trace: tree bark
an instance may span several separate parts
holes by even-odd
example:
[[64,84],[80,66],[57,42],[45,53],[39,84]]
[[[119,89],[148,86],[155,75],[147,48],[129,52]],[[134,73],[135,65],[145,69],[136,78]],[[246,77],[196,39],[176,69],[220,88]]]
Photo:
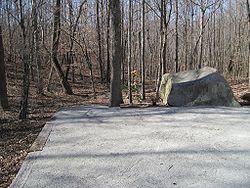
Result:
[[188,65],[188,69],[191,70],[194,68],[195,62],[194,62],[195,60],[193,50],[194,52],[194,7],[192,3],[191,3],[190,7],[191,5],[191,27],[190,31],[191,29],[190,38],[190,46],[191,44],[190,50],[191,48],[190,59]]
[[203,37],[205,26],[204,26],[205,10],[203,6],[203,0],[200,2],[202,2],[200,10],[201,10],[200,21],[200,38],[199,49],[199,53],[198,68],[201,69],[203,65],[203,51],[204,35]]
[[176,0],[175,3],[176,18],[175,19],[175,33],[176,31],[175,38],[175,72],[179,72],[180,68],[179,70],[179,37],[178,24],[179,20],[178,22],[179,16],[179,9],[178,0]]
[[104,76],[103,65],[102,54],[103,56],[102,51],[102,38],[100,26],[100,22],[99,7],[99,0],[96,0],[96,29],[97,33],[98,47],[98,59],[100,71],[101,80],[104,81]]
[[[74,35],[73,20],[73,7],[72,0],[68,0],[67,3],[68,1],[68,13],[70,25],[69,31],[70,30],[69,48],[69,51],[67,51],[67,62],[66,60],[67,66],[65,76],[68,81],[68,79],[69,73],[72,65],[73,63],[73,49],[74,43],[73,39]],[[73,81],[74,83],[74,80]]]
[[106,79],[107,83],[110,83],[110,76],[111,72],[110,67],[110,4],[109,0],[107,0],[107,6],[106,4],[107,10],[106,8],[107,16],[107,24],[106,22],[107,26],[106,40],[107,50],[107,59],[106,62],[107,60],[106,64],[107,62],[106,75]]
[[22,32],[22,40],[23,45],[22,52],[22,56],[23,72],[23,87],[22,94],[21,107],[19,115],[19,119],[27,119],[28,117],[28,105],[29,89],[30,83],[29,79],[30,71],[30,67],[28,53],[28,49],[26,39],[26,31],[23,14],[23,7],[22,0],[19,0],[20,18],[20,22],[19,24],[21,28]]
[[[250,53],[250,38],[249,40],[250,34],[250,5],[249,0],[246,0],[247,8],[248,22],[248,41],[249,55]],[[250,61],[248,57],[249,65],[248,64],[249,68],[248,75],[249,81],[249,91],[250,89]]]
[[161,68],[159,69],[161,69],[159,73],[160,73],[159,76],[160,76],[159,80],[160,80],[162,75],[166,73],[166,59],[167,43],[167,27],[166,22],[167,24],[166,19],[166,0],[162,0],[161,3],[161,56],[160,54],[161,58],[160,60],[161,62],[161,66],[160,64]]
[[162,75],[166,73],[167,71],[167,59],[166,61],[167,53],[167,39],[168,33],[167,33],[169,22],[170,24],[170,20],[172,12],[172,0],[169,1],[169,6],[168,21],[167,18],[167,9],[166,0],[161,0],[160,13],[160,53],[159,57],[160,61],[159,62],[158,69],[156,72],[157,76],[156,77],[156,100],[158,100],[159,96],[159,92],[161,80]]
[[3,110],[7,110],[9,105],[8,104],[7,90],[6,77],[5,67],[4,54],[4,50],[2,34],[2,26],[0,26],[0,106]]
[[43,94],[43,89],[41,73],[41,63],[39,57],[38,59],[39,44],[39,40],[38,25],[38,21],[37,4],[37,0],[32,0],[32,23],[33,35],[32,44],[34,52],[33,56],[33,60],[36,66],[37,74],[37,83],[36,81],[37,88],[37,92],[39,95]]
[[68,83],[67,79],[64,74],[62,69],[57,58],[59,44],[60,36],[60,29],[61,31],[60,22],[60,9],[61,1],[59,0],[55,0],[56,2],[54,12],[54,18],[53,36],[52,53],[52,61],[55,68],[57,72],[59,77],[65,93],[71,95],[73,94],[72,90],[69,83]]
[[128,32],[128,92],[129,104],[132,104],[133,103],[132,88],[132,81],[131,70],[132,54],[132,21],[133,17],[132,8],[132,0],[129,0],[129,15]]
[[111,0],[111,5],[112,25],[113,34],[112,37],[112,46],[113,44],[112,53],[112,57],[113,55],[112,61],[112,65],[111,84],[111,91],[110,106],[113,107],[119,106],[122,102],[121,83],[121,61],[122,57],[121,56],[122,52],[121,39],[121,17],[120,0]]
[[145,40],[145,0],[142,0],[142,4],[141,19],[141,99],[144,100],[145,100],[145,43],[146,45]]

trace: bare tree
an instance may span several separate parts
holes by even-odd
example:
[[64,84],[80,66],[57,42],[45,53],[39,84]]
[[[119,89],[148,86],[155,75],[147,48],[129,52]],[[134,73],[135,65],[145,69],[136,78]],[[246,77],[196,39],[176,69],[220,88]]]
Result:
[[40,59],[38,54],[39,50],[39,37],[38,20],[38,13],[37,11],[38,7],[37,0],[32,0],[32,49],[34,50],[33,57],[33,62],[35,63],[37,72],[37,92],[39,95],[43,94],[43,90],[42,79],[41,71],[42,69]]
[[72,90],[69,83],[68,83],[67,79],[64,74],[62,69],[57,58],[58,49],[59,45],[60,35],[61,30],[60,23],[60,12],[61,0],[55,0],[54,15],[53,26],[54,24],[53,31],[53,35],[52,52],[52,62],[58,74],[65,93],[71,95],[73,94]]
[[9,105],[8,104],[7,87],[6,79],[5,62],[4,49],[2,33],[2,1],[0,1],[0,17],[1,15],[0,22],[0,111],[2,107],[3,110],[7,110]]
[[[248,41],[249,55],[250,53],[250,38],[249,40],[250,34],[250,7],[249,0],[246,0],[247,9],[248,21],[248,31],[249,29],[248,33],[249,32],[248,37]],[[248,76],[249,78],[249,90],[250,88],[250,62],[248,58],[249,63],[248,67],[249,65],[249,69]]]
[[203,47],[204,39],[203,35],[205,27],[204,24],[205,15],[207,8],[206,6],[205,8],[205,5],[204,0],[201,0],[200,7],[200,12],[201,10],[200,17],[200,48],[199,46],[200,51],[198,63],[198,68],[201,68],[203,64],[202,60],[203,54]]
[[175,14],[176,12],[175,18],[176,16],[175,21],[175,45],[176,43],[175,48],[175,72],[178,72],[180,70],[179,67],[179,33],[178,29],[179,15],[179,7],[178,0],[175,0]]
[[99,0],[96,0],[96,29],[97,33],[98,47],[98,59],[100,71],[101,80],[103,81],[104,79],[103,61],[102,44],[102,38],[100,24],[100,20],[99,5]]
[[107,65],[106,72],[106,79],[107,83],[110,83],[110,72],[111,74],[110,65],[110,0],[107,0],[106,3],[107,20],[106,23],[107,30],[106,35],[106,47],[107,45],[106,54],[107,52],[106,57],[107,55],[106,62],[106,67]]
[[133,20],[132,5],[133,1],[131,0],[129,0],[129,13],[128,30],[128,92],[129,104],[132,104],[133,103],[132,92],[132,83],[131,70],[132,54],[132,18]]
[[[72,0],[67,0],[68,4],[68,9],[69,23],[70,21],[69,26],[70,34],[69,47],[69,51],[67,51],[67,67],[66,71],[65,76],[67,79],[68,81],[68,77],[71,66],[73,63],[73,50],[74,42],[73,38],[75,34],[73,30],[75,29],[73,27],[74,23],[73,25],[74,20],[73,15],[74,17],[73,12],[73,4]],[[74,75],[72,75],[73,77],[73,83],[74,81]]]
[[25,24],[25,22],[23,12],[24,7],[23,6],[23,1],[21,0],[19,0],[19,11],[20,19],[19,23],[22,33],[22,42],[23,46],[22,50],[22,54],[23,72],[23,88],[22,92],[21,109],[19,115],[19,119],[27,119],[28,113],[28,103],[29,91],[30,83],[29,79],[30,73],[30,66],[28,53],[28,47],[26,39],[27,35]]
[[112,52],[112,65],[111,84],[111,91],[110,106],[112,107],[119,106],[122,102],[121,83],[121,61],[122,57],[121,56],[122,52],[121,39],[121,13],[120,0],[111,0],[110,3],[111,3],[112,27],[113,34],[112,37],[112,47],[113,45]]
[[[69,72],[72,64],[74,64],[74,47],[75,37],[77,33],[77,27],[79,23],[80,19],[81,16],[83,11],[83,7],[87,1],[88,0],[81,0],[80,4],[79,9],[76,15],[73,14],[73,4],[72,0],[66,0],[68,1],[69,17],[70,24],[69,33],[70,37],[69,42],[69,49],[67,57],[67,67],[65,76],[68,81]],[[74,74],[75,70],[74,71],[74,66],[72,66],[72,81],[75,82],[75,78]]]
[[7,89],[5,68],[4,53],[4,49],[2,35],[2,28],[0,24],[0,107],[4,110],[8,109],[8,104]]
[[167,69],[167,64],[166,66],[167,59],[166,61],[167,51],[167,45],[168,27],[169,25],[172,12],[172,0],[169,1],[169,8],[170,6],[169,12],[167,17],[167,1],[165,0],[161,0],[160,11],[161,15],[160,16],[160,54],[159,58],[160,58],[158,69],[158,74],[156,83],[156,98],[158,98],[160,85],[161,81],[161,76],[166,73]]
[[[133,102],[132,92],[134,83],[137,91],[137,77],[133,75],[133,70],[141,70],[140,79],[141,83],[140,92],[141,99],[145,98],[146,93],[145,84],[155,82],[154,88],[158,94],[162,75],[168,72],[198,68],[209,65],[216,68],[227,77],[235,79],[249,78],[249,88],[250,86],[250,54],[250,48],[249,41],[244,39],[249,38],[250,30],[245,23],[246,5],[248,13],[248,0],[235,1],[209,0],[131,0],[122,2],[121,29],[121,37],[123,49],[120,53],[122,68],[122,77],[123,83],[128,83],[129,104]],[[22,112],[27,111],[29,76],[33,79],[29,82],[36,85],[38,94],[43,91],[43,80],[47,80],[44,74],[48,69],[47,65],[50,61],[52,70],[59,75],[59,79],[64,91],[69,94],[73,93],[67,78],[72,73],[72,78],[79,73],[82,81],[89,76],[95,94],[95,88],[94,83],[95,77],[104,77],[108,84],[111,78],[111,67],[115,68],[112,62],[112,55],[117,54],[116,49],[111,53],[115,43],[113,40],[114,28],[111,24],[111,0],[105,0],[52,0],[48,1],[42,0],[17,0],[13,1],[3,0],[2,26],[5,61],[13,72],[14,78],[18,81],[20,70],[22,64],[23,85],[22,90]],[[73,66],[63,67],[66,61]],[[118,76],[117,71],[113,76]],[[53,41],[50,39],[53,34]],[[53,12],[50,7],[54,7]],[[52,75],[49,80],[53,80]],[[69,58],[65,57],[67,53]]]
[[145,49],[146,45],[145,41],[146,43],[145,36],[145,0],[142,0],[141,2],[142,6],[141,15],[141,99],[144,100],[145,100]]
[[[191,0],[191,2],[199,7],[200,11],[200,19],[199,32],[198,39],[195,45],[193,53],[198,54],[198,43],[199,45],[199,53],[198,64],[198,68],[200,68],[204,65],[203,61],[203,57],[204,39],[204,34],[206,26],[208,22],[211,17],[210,15],[205,21],[205,15],[209,8],[215,6],[220,3],[221,0],[215,0],[214,2],[201,0],[200,1],[199,3],[195,2],[197,1]],[[216,9],[215,9],[209,14],[212,15],[215,11]]]

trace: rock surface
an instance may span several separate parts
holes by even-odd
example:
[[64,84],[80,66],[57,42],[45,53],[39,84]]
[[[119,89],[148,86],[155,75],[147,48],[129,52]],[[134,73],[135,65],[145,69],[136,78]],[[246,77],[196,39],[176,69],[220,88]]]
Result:
[[208,67],[204,67],[203,69],[197,70],[186,71],[173,74],[167,74],[163,75],[160,90],[162,99],[164,104],[168,104],[168,105],[177,107],[182,106],[200,106],[198,105],[207,106],[218,106],[239,107],[240,105],[235,99],[232,91],[229,85],[225,79],[216,71],[218,70]]

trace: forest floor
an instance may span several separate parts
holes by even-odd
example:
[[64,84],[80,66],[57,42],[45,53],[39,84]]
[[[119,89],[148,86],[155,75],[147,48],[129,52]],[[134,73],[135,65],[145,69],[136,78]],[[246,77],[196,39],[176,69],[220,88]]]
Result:
[[[95,77],[96,83],[96,96],[95,98],[92,92],[90,78],[87,76],[80,80],[74,83],[70,82],[75,95],[65,95],[61,90],[60,84],[55,82],[51,84],[51,92],[46,92],[44,96],[37,96],[35,86],[31,81],[29,101],[29,118],[22,121],[18,119],[18,114],[20,106],[21,92],[21,74],[15,74],[20,76],[13,76],[15,71],[7,69],[8,73],[8,92],[10,108],[7,112],[0,112],[0,187],[3,188],[8,187],[14,178],[20,168],[23,161],[29,151],[29,149],[47,121],[49,121],[53,114],[62,107],[91,104],[108,105],[109,99],[109,89],[107,85],[101,83],[99,78]],[[247,92],[248,85],[246,80],[238,82],[228,80],[232,88],[237,99],[242,95]],[[151,103],[151,98],[154,94],[153,89],[148,88],[146,97],[147,99],[145,103]]]

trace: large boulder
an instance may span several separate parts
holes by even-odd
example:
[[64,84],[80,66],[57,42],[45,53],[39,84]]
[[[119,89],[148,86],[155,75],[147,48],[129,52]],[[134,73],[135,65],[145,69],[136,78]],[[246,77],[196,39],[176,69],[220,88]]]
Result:
[[199,70],[194,70],[181,72],[173,74],[164,74],[162,78],[160,90],[161,97],[164,104],[171,106],[197,106],[201,105],[208,106],[222,106],[239,107],[240,105],[235,99],[232,91],[229,85],[225,79],[216,71],[218,70],[208,67],[206,67]]

